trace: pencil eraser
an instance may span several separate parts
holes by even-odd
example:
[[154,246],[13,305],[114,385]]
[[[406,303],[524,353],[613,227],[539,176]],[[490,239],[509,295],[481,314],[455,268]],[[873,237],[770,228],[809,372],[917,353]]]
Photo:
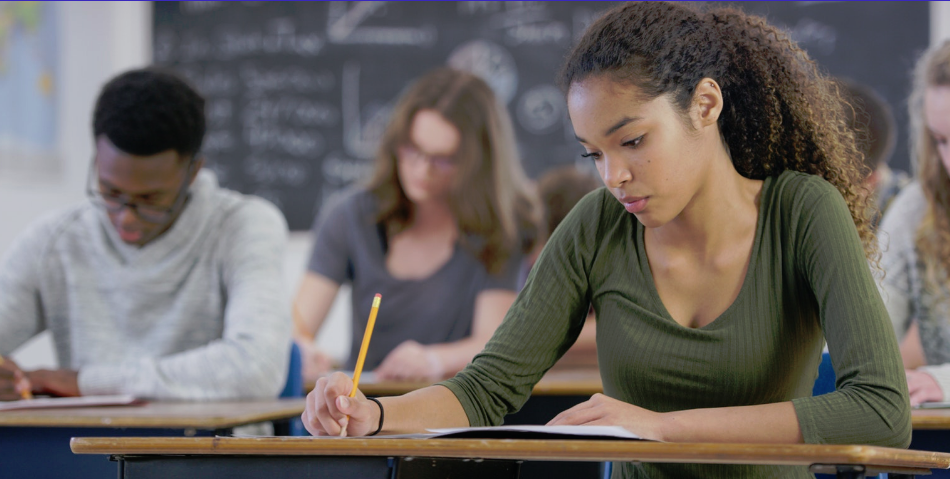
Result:
[[377,298],[381,299],[381,294],[377,293],[376,295],[375,293],[375,298]]

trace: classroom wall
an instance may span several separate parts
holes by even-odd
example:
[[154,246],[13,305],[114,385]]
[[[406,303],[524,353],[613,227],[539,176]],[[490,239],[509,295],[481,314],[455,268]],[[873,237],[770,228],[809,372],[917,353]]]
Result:
[[[59,141],[60,169],[44,178],[27,181],[18,178],[0,177],[0,255],[7,251],[15,238],[33,220],[58,208],[76,203],[84,198],[86,176],[93,152],[91,133],[91,114],[98,91],[109,78],[124,70],[148,65],[151,60],[152,19],[150,2],[58,2],[59,48],[59,82],[56,90],[59,110],[58,137]],[[343,288],[341,296],[332,309],[319,344],[331,354],[342,359],[348,352],[349,330],[345,319],[349,317],[348,288]],[[304,269],[310,246],[308,233],[293,233],[285,257],[285,277],[289,300]],[[56,365],[48,335],[44,334],[20,348],[12,357],[26,367],[51,367]]]
[[[57,87],[59,115],[60,172],[51,172],[48,178],[26,182],[13,178],[0,178],[0,254],[5,253],[16,236],[36,217],[83,199],[87,168],[94,149],[90,129],[90,116],[96,94],[103,83],[112,76],[126,69],[147,65],[151,58],[151,2],[59,2],[60,48],[59,83]],[[346,323],[349,313],[349,289],[344,289],[333,308],[318,343],[336,357],[342,358],[346,354],[350,333]],[[289,301],[304,270],[310,247],[310,236],[306,233],[293,233],[285,260],[285,276]],[[48,337],[42,336],[16,352],[14,357],[26,367],[52,366],[54,362]],[[933,42],[950,38],[950,3],[932,2],[931,38]]]

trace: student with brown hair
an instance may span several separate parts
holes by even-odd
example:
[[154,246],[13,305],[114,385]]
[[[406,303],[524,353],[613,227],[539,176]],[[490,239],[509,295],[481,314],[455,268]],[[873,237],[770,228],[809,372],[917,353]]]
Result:
[[898,337],[902,338],[901,346],[912,404],[946,401],[950,398],[950,292],[950,176],[950,147],[950,42],[945,42],[928,50],[920,59],[915,70],[913,89],[909,103],[913,160],[916,166],[916,179],[897,196],[882,222],[880,232],[882,254],[881,265],[886,272],[882,284],[884,300]]
[[[515,298],[519,270],[538,233],[536,199],[527,191],[509,116],[486,83],[472,74],[441,67],[419,78],[400,98],[379,147],[374,175],[367,184],[354,188],[325,206],[314,226],[315,241],[309,269],[300,286],[295,303],[299,313],[295,335],[303,347],[305,358],[314,358],[311,338],[323,321],[342,282],[352,282],[353,337],[347,368],[353,368],[373,296],[380,292],[383,298],[365,367],[375,370],[378,379],[437,380],[460,371],[487,342]],[[305,361],[306,375],[315,379],[321,372]]]
[[[309,396],[302,421],[311,433],[337,435],[345,422],[353,435],[382,431],[420,431],[424,428],[497,424],[527,401],[533,386],[578,336],[592,302],[597,316],[597,346],[604,392],[556,416],[549,424],[619,425],[642,437],[673,442],[854,443],[907,447],[911,434],[910,408],[898,347],[868,263],[877,247],[867,216],[867,196],[859,194],[861,156],[843,116],[840,95],[814,63],[782,31],[738,10],[673,3],[636,2],[618,6],[593,23],[569,55],[560,76],[576,136],[607,186],[581,200],[553,235],[501,326],[472,364],[450,380],[400,396],[370,401],[360,394],[348,399],[353,383],[342,373],[320,380]],[[805,467],[625,463],[613,469],[614,477],[812,477]],[[811,392],[826,339],[838,379],[835,392],[813,397]]]

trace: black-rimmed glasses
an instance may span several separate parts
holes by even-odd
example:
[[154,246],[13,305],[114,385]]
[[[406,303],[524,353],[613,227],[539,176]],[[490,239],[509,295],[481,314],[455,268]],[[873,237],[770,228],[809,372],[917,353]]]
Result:
[[139,201],[133,201],[130,196],[122,194],[104,193],[99,189],[95,158],[92,162],[87,180],[87,195],[94,204],[113,214],[119,213],[125,208],[129,208],[143,221],[156,224],[167,223],[178,211],[187,198],[189,182],[195,162],[193,157],[189,163],[182,182],[172,205],[168,206]]

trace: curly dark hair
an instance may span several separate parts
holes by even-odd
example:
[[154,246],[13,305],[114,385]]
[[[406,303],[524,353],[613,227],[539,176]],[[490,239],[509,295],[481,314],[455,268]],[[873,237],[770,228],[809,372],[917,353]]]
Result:
[[559,84],[566,93],[574,83],[596,75],[605,75],[615,81],[636,86],[648,101],[666,94],[677,111],[685,117],[696,87],[704,77],[717,81],[722,91],[724,107],[718,121],[721,135],[737,171],[746,178],[759,179],[793,170],[820,176],[835,186],[845,199],[867,255],[875,264],[879,254],[869,218],[873,207],[862,181],[868,173],[844,114],[843,101],[835,82],[819,70],[815,62],[782,31],[770,25],[763,19],[732,8],[703,9],[697,6],[678,3],[631,2],[614,8],[593,23],[569,55],[559,75]]
[[172,73],[152,68],[128,71],[110,80],[102,89],[96,102],[93,118],[93,130],[95,139],[104,134],[118,149],[133,155],[147,156],[173,149],[184,159],[190,159],[200,150],[206,129],[204,110],[204,99],[182,79]]

